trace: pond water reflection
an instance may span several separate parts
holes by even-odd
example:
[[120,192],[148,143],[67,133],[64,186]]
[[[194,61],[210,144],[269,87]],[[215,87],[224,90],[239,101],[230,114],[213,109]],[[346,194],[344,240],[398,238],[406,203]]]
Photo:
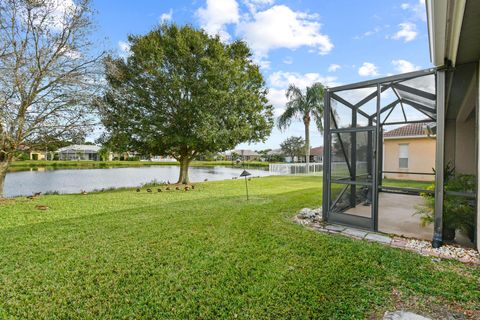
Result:
[[[4,193],[6,197],[11,197],[25,195],[30,195],[37,192],[51,192],[56,191],[60,193],[78,193],[82,191],[90,191],[102,189],[126,187],[135,187],[155,180],[159,182],[168,181],[172,183],[177,181],[179,173],[179,166],[173,165],[156,165],[152,166],[132,167],[125,168],[89,169],[52,169],[41,168],[24,171],[9,172],[6,177]],[[206,167],[190,167],[189,172],[191,182],[200,182],[206,179],[210,181],[231,179],[239,176],[243,169],[239,167],[213,166]],[[265,176],[270,175],[268,169],[257,168],[247,170],[254,176]]]

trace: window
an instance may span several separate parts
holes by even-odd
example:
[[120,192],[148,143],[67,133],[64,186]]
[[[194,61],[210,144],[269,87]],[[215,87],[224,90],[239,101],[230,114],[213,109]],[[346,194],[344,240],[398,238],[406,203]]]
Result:
[[408,146],[409,148],[408,144],[399,144],[399,168],[408,168]]

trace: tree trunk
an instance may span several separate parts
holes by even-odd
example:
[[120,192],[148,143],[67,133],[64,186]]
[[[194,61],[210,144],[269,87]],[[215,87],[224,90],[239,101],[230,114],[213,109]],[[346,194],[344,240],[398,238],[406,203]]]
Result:
[[6,162],[0,162],[0,199],[3,198],[4,194],[4,185],[5,179],[10,162],[8,161],[4,161]]
[[189,184],[189,177],[188,173],[189,165],[191,161],[192,160],[187,157],[182,157],[184,158],[180,158],[180,173],[179,178],[177,183],[182,184]]
[[309,117],[305,117],[304,121],[305,129],[305,146],[306,164],[306,168],[305,172],[308,174],[309,173],[310,153],[310,132],[309,134],[310,121]]

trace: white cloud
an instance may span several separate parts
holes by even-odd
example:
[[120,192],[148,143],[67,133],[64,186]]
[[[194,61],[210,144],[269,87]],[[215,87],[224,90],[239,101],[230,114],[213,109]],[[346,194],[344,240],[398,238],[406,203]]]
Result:
[[336,81],[338,77],[328,76],[323,76],[318,73],[309,73],[301,74],[293,72],[288,72],[278,71],[273,73],[269,76],[269,80],[272,87],[281,88],[287,88],[289,84],[293,84],[302,89],[304,89],[308,86],[310,86],[314,83],[319,82],[326,86],[330,86],[330,87],[338,85]]
[[[70,18],[74,15],[77,8],[73,0],[44,0],[32,9],[31,17],[33,24],[41,28],[45,28],[55,32],[59,32],[64,29],[66,25],[70,23]],[[27,7],[19,5],[17,9],[18,11],[18,15],[24,19],[28,19]]]
[[412,18],[415,19],[419,19],[423,21],[427,21],[426,12],[425,0],[419,0],[418,2],[411,4],[413,3],[402,3],[401,5],[401,9],[410,11],[413,15]]
[[412,63],[406,60],[400,59],[398,60],[393,60],[392,63],[394,66],[396,71],[397,71],[400,73],[405,73],[415,71],[421,69],[421,67],[420,66],[416,66]]
[[160,19],[159,18],[160,22],[161,23],[166,23],[172,20],[173,16],[173,11],[171,8],[168,13],[165,13],[161,14]]
[[328,66],[328,71],[331,72],[336,72],[339,68],[340,70],[341,66],[337,64],[330,64],[329,68]]
[[245,0],[243,1],[251,13],[253,13],[257,12],[257,10],[269,5],[273,5],[274,4],[274,0]]
[[397,40],[404,39],[405,43],[411,41],[415,39],[418,33],[416,30],[416,24],[409,22],[399,23],[400,30],[395,33],[392,37],[392,38]]
[[119,55],[124,58],[126,58],[131,55],[130,43],[123,41],[119,41],[118,43]]
[[274,106],[274,115],[279,116],[284,112],[286,104],[288,100],[286,97],[286,91],[289,85],[293,84],[303,90],[307,87],[317,82],[319,82],[326,86],[332,87],[339,85],[336,77],[330,76],[323,76],[317,73],[307,73],[303,74],[292,72],[277,71],[271,74],[269,77],[270,86],[268,96],[269,102]]
[[268,97],[269,102],[274,108],[274,116],[277,117],[281,115],[284,111],[285,110],[285,106],[288,100],[286,96],[286,90],[284,89],[278,89],[270,88],[268,92],[267,99]]
[[285,64],[288,64],[289,65],[293,63],[293,61],[292,57],[288,56],[290,57],[286,57],[285,60],[284,58],[282,62]]
[[332,50],[333,44],[328,36],[320,32],[321,25],[318,21],[318,16],[292,10],[288,7],[284,5],[276,5],[266,10],[253,13],[251,17],[240,22],[237,29],[237,34],[246,40],[254,52],[256,60],[262,60],[267,58],[270,50],[280,48],[286,48],[294,50],[300,47],[305,46],[313,48],[320,54],[327,54]]
[[74,60],[80,59],[82,56],[82,55],[79,51],[67,49],[68,50],[64,50],[64,55],[68,58]]
[[361,35],[353,37],[355,38],[353,39],[360,39],[371,36],[380,32],[383,29],[379,26],[378,26],[373,29],[365,32]]
[[216,35],[218,34],[223,41],[227,41],[230,39],[230,35],[226,29],[226,24],[235,24],[239,22],[240,18],[238,4],[236,0],[207,0],[206,7],[199,8],[196,12],[197,17],[199,18],[201,27],[208,33],[212,35]]
[[378,75],[378,68],[373,63],[365,62],[364,62],[360,68],[358,70],[358,74],[361,76],[374,76]]

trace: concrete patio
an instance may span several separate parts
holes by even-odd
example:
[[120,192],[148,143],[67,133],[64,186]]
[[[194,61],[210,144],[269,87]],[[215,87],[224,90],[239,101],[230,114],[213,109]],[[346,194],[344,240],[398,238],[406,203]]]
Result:
[[[415,215],[416,207],[423,204],[423,200],[420,196],[388,193],[382,192],[379,195],[379,208],[378,212],[379,222],[379,231],[384,233],[397,235],[410,238],[415,238],[425,240],[431,240],[433,233],[433,224],[422,228],[419,216]],[[353,208],[346,210],[345,214],[348,214],[367,217],[371,217],[371,206],[365,206],[360,204]]]

